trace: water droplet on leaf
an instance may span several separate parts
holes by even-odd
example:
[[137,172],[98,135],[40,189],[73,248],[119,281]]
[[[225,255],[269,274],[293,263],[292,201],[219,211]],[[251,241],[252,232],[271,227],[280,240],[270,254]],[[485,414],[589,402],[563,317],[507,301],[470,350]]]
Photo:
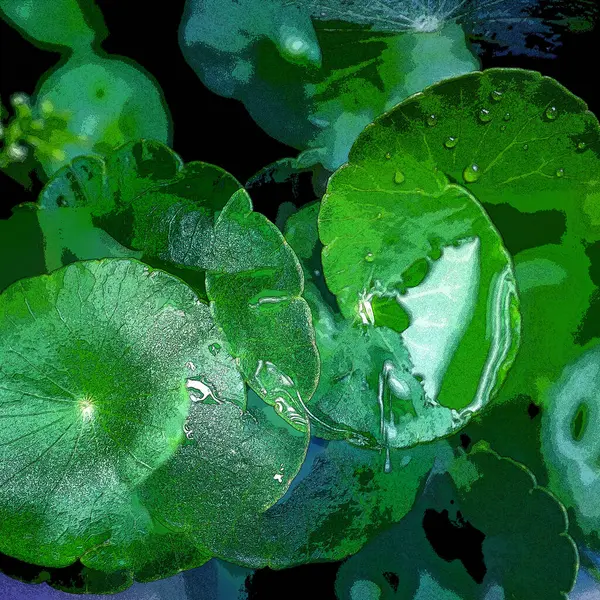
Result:
[[491,115],[489,110],[485,108],[482,108],[479,113],[479,120],[484,123],[489,123],[492,119],[492,115]]
[[390,158],[391,160],[391,153],[387,152],[389,153],[386,153],[385,158],[389,160]]
[[458,142],[458,138],[457,137],[449,136],[444,143],[444,146],[448,149],[450,149],[455,148]]
[[549,120],[554,120],[557,118],[558,114],[557,108],[555,106],[551,106],[546,109],[545,114],[546,118]]
[[400,171],[396,171],[394,177],[394,181],[396,184],[400,184],[404,182],[405,181],[405,177],[403,173]]
[[581,141],[577,144],[577,149],[580,151],[582,151],[586,149],[587,148],[587,144],[585,142]]
[[563,177],[564,175],[564,170],[563,168],[559,168],[558,170],[557,168],[556,175],[558,177]]
[[368,262],[373,262],[375,257],[374,258],[374,254],[372,252],[368,252],[365,256],[365,260]]
[[527,151],[529,148],[528,144],[524,144],[522,148],[523,148],[524,151]]
[[427,125],[431,127],[433,127],[437,125],[437,118],[435,114],[432,114],[428,116],[427,121]]
[[480,172],[478,164],[472,163],[465,168],[463,172],[463,177],[466,183],[471,183],[476,182],[480,176]]
[[512,118],[511,117],[510,113],[506,112],[503,118],[504,121],[508,121]]
[[502,100],[503,93],[499,90],[493,90],[490,95],[492,100],[496,102],[498,102]]

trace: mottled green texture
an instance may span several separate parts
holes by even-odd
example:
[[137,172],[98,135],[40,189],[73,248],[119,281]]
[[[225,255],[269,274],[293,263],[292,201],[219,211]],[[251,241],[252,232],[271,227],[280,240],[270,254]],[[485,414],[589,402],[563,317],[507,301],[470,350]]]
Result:
[[[41,274],[45,272],[44,250],[43,235],[37,218],[38,212],[34,203],[20,205],[12,209],[12,216],[6,220],[0,220],[0,257],[2,257],[2,265],[0,269],[0,293],[11,284],[23,278]],[[20,260],[12,260],[18,256]]]
[[[309,305],[301,296],[304,286],[302,270],[298,259],[277,228],[262,215],[253,211],[250,199],[245,191],[238,191],[231,199],[216,221],[214,232],[217,259],[215,267],[207,271],[206,285],[216,318],[221,323],[246,379],[256,392],[286,420],[300,429],[309,429],[304,404],[312,397],[319,378],[319,361]],[[235,254],[231,254],[230,248],[235,248]]]
[[[398,135],[388,120],[381,120],[358,139],[349,162],[331,177],[319,214],[319,234],[324,246],[322,253],[323,268],[328,287],[336,296],[342,313],[354,327],[362,324],[364,338],[385,338],[378,343],[394,356],[376,360],[380,375],[372,373],[371,389],[377,389],[383,412],[381,430],[389,424],[386,436],[392,445],[406,446],[446,435],[464,425],[470,416],[487,404],[504,379],[518,346],[519,330],[518,306],[511,260],[485,211],[467,190],[450,182],[439,172],[429,179],[416,177],[426,167],[412,158],[402,158],[402,169],[379,142],[366,141],[369,137]],[[393,401],[382,396],[390,393]]]
[[67,130],[77,137],[77,141],[65,145],[58,154],[43,159],[42,167],[49,176],[77,156],[94,153],[104,155],[128,141],[141,138],[169,143],[172,135],[169,112],[157,83],[135,62],[90,52],[74,54],[45,76],[35,95],[37,110],[42,113],[49,108],[68,115]]
[[319,365],[310,310],[302,296],[304,281],[298,259],[277,228],[262,215],[253,211],[248,193],[239,190],[240,184],[229,174],[215,166],[197,162],[184,165],[178,156],[161,143],[143,141],[125,145],[106,159],[81,158],[55,176],[42,193],[40,204],[48,209],[66,205],[74,215],[77,210],[88,211],[94,225],[101,227],[122,244],[142,253],[142,260],[174,273],[210,299],[213,311],[228,340],[247,382],[288,421],[301,428],[308,428],[303,404],[309,400],[318,384]]
[[232,562],[252,568],[268,567],[279,569],[307,563],[342,559],[355,553],[376,534],[403,518],[411,509],[419,489],[437,457],[448,459],[451,454],[447,444],[442,442],[391,452],[392,473],[384,473],[385,456],[381,453],[358,448],[341,441],[330,442],[305,465],[289,493],[280,501],[260,516],[247,515],[229,535],[215,536],[207,546],[218,556]]
[[573,363],[567,366],[559,378],[549,391],[542,422],[541,448],[549,473],[549,487],[573,513],[575,522],[585,537],[588,544],[596,548],[600,548],[600,507],[598,500],[600,489],[600,438],[598,434],[600,426],[600,348],[596,347],[585,353]]
[[219,94],[241,100],[257,123],[276,139],[302,150],[311,149],[313,163],[321,162],[327,169],[334,170],[345,162],[352,143],[363,128],[376,117],[410,95],[439,80],[478,69],[479,63],[468,46],[462,26],[441,21],[427,31],[409,25],[383,30],[365,14],[360,4],[348,7],[331,17],[323,17],[315,4],[274,0],[188,0],[180,29],[180,42],[186,59],[207,86]]
[[105,34],[105,28],[100,13],[90,0],[21,0],[0,0],[0,15],[17,28],[28,38],[44,47],[48,45],[52,47],[60,46],[78,50],[89,50],[94,41],[99,42]]
[[[565,509],[549,492],[537,485],[534,478],[526,468],[479,445],[467,455],[459,456],[445,475],[440,472],[429,478],[424,494],[408,517],[376,538],[341,567],[336,584],[339,600],[350,600],[352,586],[356,580],[372,581],[382,589],[381,599],[401,598],[412,599],[420,588],[427,587],[446,591],[433,597],[447,599],[481,600],[498,597],[490,593],[499,586],[503,589],[505,598],[542,598],[566,600],[574,582],[578,566],[577,550],[567,531],[567,521]],[[435,530],[424,528],[433,519],[448,522],[449,531],[455,529],[456,537],[444,538],[443,544],[447,558],[438,555],[426,535],[433,535]],[[472,546],[467,546],[460,532],[478,530],[481,555],[475,538],[471,538]],[[390,584],[392,573],[400,580],[396,594]],[[466,564],[460,560],[461,552],[468,558]]]
[[223,544],[231,543],[235,536],[243,534],[246,520],[254,523],[261,519],[261,514],[283,496],[302,465],[308,444],[309,433],[299,431],[278,417],[272,409],[255,395],[249,395],[246,409],[242,412],[232,402],[223,402],[216,391],[217,403],[193,402],[187,425],[191,439],[179,449],[175,455],[149,478],[140,489],[140,495],[145,506],[170,530],[183,534],[193,544],[213,550]]
[[[0,297],[0,356],[0,412],[4,425],[1,431],[1,551],[20,559],[49,566],[66,566],[92,548],[110,538],[119,540],[119,528],[135,488],[174,453],[185,438],[184,425],[190,406],[190,387],[203,378],[215,385],[227,381],[227,393],[243,408],[243,384],[229,385],[237,373],[233,359],[225,354],[215,358],[209,348],[216,343],[226,345],[207,308],[183,282],[161,271],[153,271],[136,260],[109,260],[78,262],[48,275],[25,279],[13,284]],[[135,553],[125,553],[123,566],[131,566]]]

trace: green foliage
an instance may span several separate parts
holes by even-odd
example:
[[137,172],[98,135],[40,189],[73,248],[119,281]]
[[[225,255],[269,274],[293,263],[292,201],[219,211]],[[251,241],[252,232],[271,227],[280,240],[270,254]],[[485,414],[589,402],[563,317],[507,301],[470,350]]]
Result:
[[379,589],[379,598],[428,598],[426,591],[436,590],[435,598],[473,600],[499,597],[492,594],[494,588],[502,587],[504,598],[545,598],[566,599],[573,585],[578,566],[578,554],[572,539],[568,536],[566,512],[551,494],[537,485],[535,479],[525,467],[498,455],[484,446],[477,446],[467,455],[458,456],[450,466],[447,474],[438,473],[429,479],[425,493],[407,518],[376,538],[341,567],[336,584],[339,600],[354,600],[353,589],[359,581],[366,581]]
[[50,175],[77,156],[95,153],[106,155],[115,148],[131,140],[142,138],[168,143],[172,135],[169,114],[160,89],[148,74],[132,61],[87,52],[82,54],[76,53],[46,75],[36,91],[36,105],[38,113],[42,111],[45,104],[68,115],[67,130],[77,139],[61,147],[63,154],[42,158],[41,163],[46,174]]
[[[387,282],[393,282],[393,264],[379,248],[399,238],[376,237],[380,228],[386,232],[386,219],[377,219],[391,198],[410,197],[409,203],[394,204],[394,210],[401,214],[441,190],[447,180],[453,181],[449,188],[480,201],[505,240],[509,251],[513,251],[523,322],[523,336],[519,356],[500,395],[500,401],[526,395],[539,404],[539,395],[598,333],[592,302],[598,283],[592,275],[595,245],[599,235],[597,214],[599,137],[597,119],[586,110],[585,104],[554,81],[529,71],[493,69],[440,83],[406,101],[366,129],[353,148],[348,166],[341,169],[332,179],[322,209],[320,232],[325,243],[324,268],[330,287],[337,292],[343,311],[357,305],[357,292],[368,280],[370,267]],[[346,290],[334,265],[336,246],[350,246],[353,253],[349,266],[354,286]],[[344,232],[344,201],[362,200],[353,213],[352,220],[360,219],[360,236],[335,238]],[[429,225],[432,239],[421,238],[425,247],[438,248],[440,234]],[[359,194],[352,186],[367,190]],[[374,198],[370,203],[365,201],[369,194]]]
[[48,184],[39,201],[46,212],[53,213],[62,207],[74,216],[80,214],[108,232],[119,242],[140,252],[144,261],[175,272],[195,288],[202,286],[206,275],[206,292],[216,318],[225,332],[247,382],[288,421],[303,430],[308,428],[304,404],[312,396],[318,379],[319,365],[309,308],[302,297],[303,279],[297,258],[276,227],[263,216],[253,211],[247,192],[233,193],[240,187],[233,177],[217,167],[201,163],[183,164],[177,155],[161,144],[154,142],[138,142],[123,146],[107,159],[81,158],[58,173]]
[[261,515],[247,514],[228,535],[215,535],[207,546],[218,556],[235,563],[254,568],[270,567],[280,569],[311,562],[340,560],[355,553],[374,536],[405,516],[412,507],[422,484],[435,462],[444,462],[451,458],[451,450],[444,441],[411,449],[393,451],[391,456],[392,472],[384,472],[385,456],[381,453],[359,448],[342,441],[333,441],[312,448],[320,448],[307,462],[285,497]]
[[87,50],[94,42],[99,43],[106,34],[101,14],[92,2],[88,0],[0,0],[0,14],[23,33],[30,40],[37,45],[50,48],[65,47],[77,50]]
[[188,0],[181,26],[181,45],[187,60],[207,86],[219,94],[241,100],[255,121],[268,133],[280,141],[302,150],[312,149],[312,163],[321,162],[328,170],[334,170],[345,162],[351,145],[360,131],[376,117],[410,95],[437,81],[475,70],[480,65],[466,43],[464,30],[457,23],[440,21],[433,29],[421,30],[407,26],[383,29],[369,17],[361,18],[362,3],[341,15],[320,16],[327,7],[281,0],[204,1]]

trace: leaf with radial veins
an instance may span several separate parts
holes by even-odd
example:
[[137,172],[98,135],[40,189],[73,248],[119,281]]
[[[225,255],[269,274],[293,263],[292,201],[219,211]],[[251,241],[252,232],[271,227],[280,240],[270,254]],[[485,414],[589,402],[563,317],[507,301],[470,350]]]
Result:
[[[322,209],[320,232],[325,245],[324,266],[328,284],[335,292],[345,314],[356,313],[357,295],[371,279],[394,285],[393,263],[385,251],[398,236],[387,227],[396,222],[388,211],[396,198],[395,212],[411,214],[412,206],[422,206],[423,199],[439,193],[447,180],[466,188],[484,207],[514,256],[523,318],[523,339],[519,356],[501,393],[502,401],[521,393],[536,399],[539,393],[600,331],[593,300],[600,282],[594,279],[600,236],[600,219],[597,207],[600,196],[600,131],[597,120],[581,101],[553,80],[534,72],[515,69],[492,69],[441,82],[403,102],[366,129],[354,145],[348,164],[333,177]],[[344,245],[352,251],[348,260],[341,255]],[[448,216],[445,227],[455,226],[457,222]],[[440,239],[425,240],[435,249]],[[403,232],[403,244],[415,239]],[[416,222],[431,228],[434,224],[420,219]],[[337,271],[345,264],[347,277]],[[430,229],[429,237],[441,234]]]
[[[110,259],[75,263],[50,274],[18,281],[0,295],[0,416],[4,424],[0,432],[0,551],[25,561],[57,567],[69,565],[90,549],[119,534],[113,527],[132,500],[133,490],[171,456],[185,438],[184,425],[190,406],[190,392],[203,397],[213,387],[239,411],[245,407],[245,393],[232,358],[225,352],[216,357],[210,349],[226,344],[207,307],[178,279],[133,260]],[[134,557],[125,555],[122,567],[128,566]]]
[[[464,425],[470,416],[485,406],[502,382],[515,354],[519,335],[519,321],[512,263],[499,235],[481,206],[468,191],[448,181],[437,172],[424,190],[407,185],[396,173],[385,179],[378,173],[380,145],[371,143],[362,160],[352,160],[332,176],[319,213],[319,233],[324,246],[322,254],[326,283],[337,298],[349,336],[356,338],[355,347],[371,346],[371,356],[363,350],[357,357],[343,356],[345,342],[322,338],[325,353],[336,371],[343,363],[345,373],[339,372],[329,380],[341,381],[363,373],[377,394],[360,412],[341,405],[342,417],[353,419],[363,416],[361,426],[379,424],[379,419],[373,418],[379,408],[383,444],[403,447],[445,436]],[[323,406],[332,417],[343,398],[336,392],[323,400]],[[363,136],[358,141],[354,152],[362,148]],[[424,168],[415,162],[414,169]]]

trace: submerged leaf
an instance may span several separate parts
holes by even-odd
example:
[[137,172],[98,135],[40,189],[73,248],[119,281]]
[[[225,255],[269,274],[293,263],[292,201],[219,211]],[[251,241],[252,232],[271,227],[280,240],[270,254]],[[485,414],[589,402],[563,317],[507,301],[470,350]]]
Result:
[[340,600],[355,600],[352,592],[358,581],[366,581],[379,588],[381,600],[396,598],[431,598],[424,592],[436,590],[435,598],[447,600],[490,600],[494,598],[543,598],[565,600],[574,583],[578,566],[578,554],[574,543],[567,533],[567,519],[565,509],[549,492],[537,485],[534,477],[521,465],[500,456],[480,445],[470,453],[457,458],[446,474],[435,473],[429,478],[425,492],[411,513],[401,522],[380,535],[340,568],[335,588]]

